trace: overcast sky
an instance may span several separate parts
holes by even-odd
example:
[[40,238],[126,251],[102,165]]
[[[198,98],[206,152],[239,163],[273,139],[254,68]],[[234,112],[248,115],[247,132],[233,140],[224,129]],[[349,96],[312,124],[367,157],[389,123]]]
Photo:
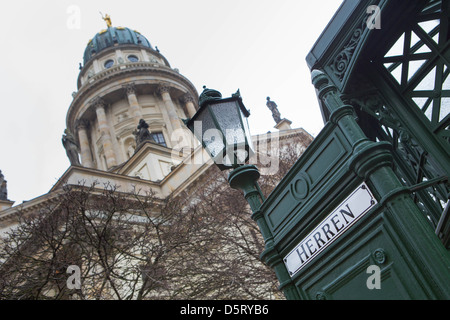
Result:
[[110,14],[114,26],[124,26],[140,32],[168,59],[169,63],[192,82],[201,94],[203,85],[220,91],[225,98],[232,95],[239,87],[245,106],[252,112],[249,119],[252,135],[274,130],[274,121],[266,105],[267,96],[277,103],[282,117],[291,120],[293,128],[302,127],[315,137],[324,126],[305,60],[307,54],[342,2],[338,0],[305,1],[301,0],[183,0],[136,1],[28,0],[2,2],[0,14],[0,30],[2,42],[0,53],[0,167],[8,183],[8,198],[19,204],[47,193],[70,165],[60,139],[64,131],[66,113],[72,100],[85,47],[90,38],[106,26],[99,12]]

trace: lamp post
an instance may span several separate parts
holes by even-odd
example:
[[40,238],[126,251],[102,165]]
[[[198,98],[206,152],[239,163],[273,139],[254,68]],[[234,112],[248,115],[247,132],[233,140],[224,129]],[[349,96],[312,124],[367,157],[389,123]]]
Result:
[[279,289],[283,292],[287,299],[299,299],[298,293],[280,256],[274,246],[274,238],[261,210],[261,206],[265,199],[257,182],[260,176],[259,170],[253,165],[245,164],[254,153],[252,142],[247,119],[250,114],[243,104],[239,91],[230,98],[223,98],[220,92],[204,87],[203,91],[199,98],[199,109],[193,117],[185,121],[186,125],[201,143],[221,171],[233,169],[228,176],[228,181],[231,187],[242,191],[252,211],[252,219],[257,223],[265,243],[265,248],[261,255],[261,259],[274,270],[280,283]]
[[242,99],[239,93],[232,95],[232,97],[223,99],[221,93],[215,90],[204,87],[204,90],[199,98],[199,109],[193,117],[184,122],[201,143],[207,152],[221,171],[234,169],[229,175],[228,180],[232,188],[243,190],[245,197],[249,203],[253,212],[258,211],[264,199],[257,182],[260,176],[258,169],[254,166],[245,164],[254,153],[253,145],[250,133],[247,119],[250,114],[243,104]]

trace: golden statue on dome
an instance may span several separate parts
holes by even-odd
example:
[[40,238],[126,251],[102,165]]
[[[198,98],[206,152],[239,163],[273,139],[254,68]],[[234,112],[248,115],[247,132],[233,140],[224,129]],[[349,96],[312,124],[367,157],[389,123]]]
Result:
[[111,18],[107,13],[104,17],[103,14],[100,12],[101,15],[103,20],[106,22],[108,28],[112,27],[112,23]]

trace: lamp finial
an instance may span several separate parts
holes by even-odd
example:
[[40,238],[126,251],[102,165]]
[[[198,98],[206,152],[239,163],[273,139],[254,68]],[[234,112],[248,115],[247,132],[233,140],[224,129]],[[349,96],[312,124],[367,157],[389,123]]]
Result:
[[222,99],[222,94],[218,91],[213,89],[209,89],[205,86],[203,86],[203,90],[204,89],[199,98],[199,105],[200,107],[205,103],[208,101],[214,100],[218,100]]

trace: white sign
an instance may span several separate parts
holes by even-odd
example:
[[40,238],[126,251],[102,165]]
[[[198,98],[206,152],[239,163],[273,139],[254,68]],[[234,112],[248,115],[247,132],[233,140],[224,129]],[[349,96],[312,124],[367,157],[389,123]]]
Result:
[[313,230],[288,254],[284,257],[284,262],[291,277],[297,273],[301,269],[310,262],[321,252],[344,233],[377,203],[376,200],[365,183],[363,183],[346,199]]

